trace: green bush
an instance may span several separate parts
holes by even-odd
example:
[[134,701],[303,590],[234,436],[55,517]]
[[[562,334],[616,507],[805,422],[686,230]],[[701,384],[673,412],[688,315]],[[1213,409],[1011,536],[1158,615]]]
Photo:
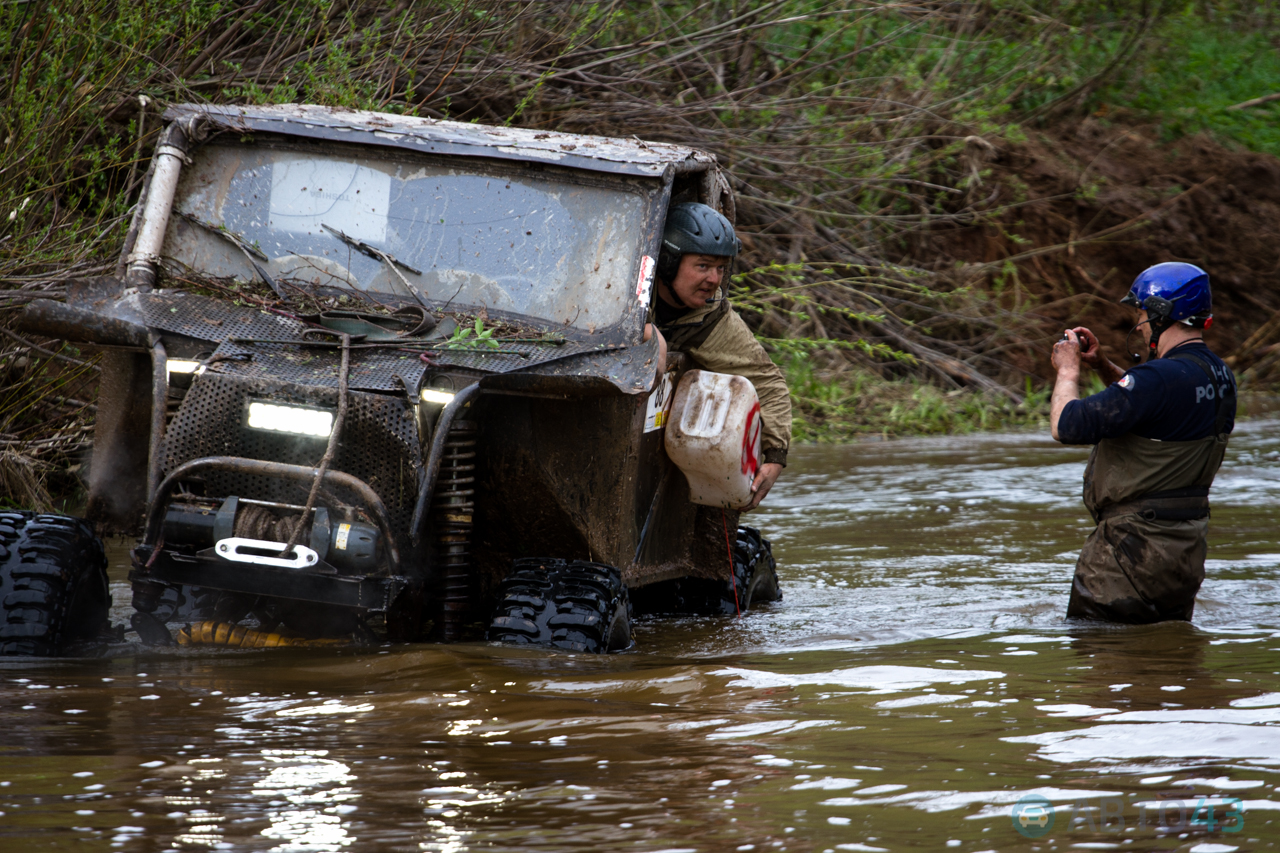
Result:
[[1214,9],[1235,4],[1191,4],[1164,19],[1139,61],[1128,71],[1121,84],[1102,91],[1097,98],[1102,102],[1139,111],[1159,121],[1166,141],[1202,131],[1252,150],[1280,156],[1280,100],[1244,109],[1227,109],[1255,98],[1280,93],[1280,46],[1276,39],[1280,16],[1276,3],[1240,4],[1238,9]]
[[[1023,401],[1015,405],[1009,398],[962,388],[946,391],[912,378],[888,380],[866,369],[852,368],[829,354],[815,353],[808,355],[786,355],[779,357],[791,391],[793,407],[793,435],[795,441],[841,441],[865,435],[903,436],[953,434],[1013,427],[1045,427],[1048,422],[1049,389],[1030,390]],[[824,355],[831,366],[821,366]]]

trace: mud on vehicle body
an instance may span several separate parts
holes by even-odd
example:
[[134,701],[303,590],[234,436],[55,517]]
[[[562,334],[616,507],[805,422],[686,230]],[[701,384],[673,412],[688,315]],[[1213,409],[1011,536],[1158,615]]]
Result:
[[[736,535],[736,512],[690,504],[688,486],[663,449],[663,407],[690,361],[676,352],[659,378],[656,341],[643,341],[663,221],[672,202],[703,201],[733,217],[733,197],[712,156],[679,146],[474,125],[308,106],[226,107],[171,107],[115,276],[71,282],[66,303],[34,300],[19,320],[26,329],[104,348],[87,517],[111,530],[143,529],[131,571],[135,627],[148,642],[170,642],[171,624],[200,619],[301,635],[450,640],[479,635],[492,618],[495,637],[551,644],[552,623],[573,630],[564,648],[607,649],[618,645],[633,593],[655,610],[677,610],[686,596],[707,611],[709,595],[659,594],[696,578],[759,600],[778,597],[772,558],[753,531]],[[279,298],[265,309],[226,298],[227,287],[266,284]],[[549,577],[530,629],[518,623],[536,570]]]

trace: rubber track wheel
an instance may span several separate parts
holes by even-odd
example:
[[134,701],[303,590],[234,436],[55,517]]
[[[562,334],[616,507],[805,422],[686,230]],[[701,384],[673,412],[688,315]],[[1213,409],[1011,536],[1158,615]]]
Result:
[[568,562],[556,559],[517,560],[500,590],[500,599],[487,633],[488,640],[519,645],[534,645],[590,653],[602,653],[623,650],[631,646],[631,609],[627,590],[617,569],[608,565],[585,561]]
[[110,603],[104,547],[89,525],[82,520],[67,516],[19,511],[0,511],[0,656],[53,656],[64,653],[71,644],[99,637],[106,626]]

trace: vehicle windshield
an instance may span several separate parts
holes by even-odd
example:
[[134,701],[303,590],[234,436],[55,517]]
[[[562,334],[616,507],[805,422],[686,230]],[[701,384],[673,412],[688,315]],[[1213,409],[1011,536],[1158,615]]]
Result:
[[328,147],[207,144],[183,172],[165,242],[165,255],[203,275],[249,279],[262,274],[297,285],[349,288],[441,305],[508,312],[591,331],[620,322],[634,298],[646,206],[657,182],[577,174],[562,170],[484,160],[429,160],[387,151]]

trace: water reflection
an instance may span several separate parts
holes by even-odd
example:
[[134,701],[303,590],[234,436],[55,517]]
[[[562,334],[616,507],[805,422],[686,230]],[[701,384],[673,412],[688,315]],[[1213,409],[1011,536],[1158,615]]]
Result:
[[352,842],[341,816],[358,810],[351,802],[359,798],[349,783],[357,780],[346,764],[326,758],[328,751],[288,750],[263,750],[269,774],[253,785],[255,795],[268,798],[266,814],[271,825],[260,833],[265,837],[285,842],[273,847],[272,851],[334,851],[349,846]]

